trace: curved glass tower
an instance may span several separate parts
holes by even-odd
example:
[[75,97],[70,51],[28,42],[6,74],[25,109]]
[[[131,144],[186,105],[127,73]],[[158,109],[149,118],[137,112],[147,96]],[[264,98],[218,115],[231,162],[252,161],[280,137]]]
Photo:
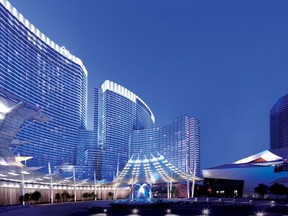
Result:
[[25,125],[21,128],[17,138],[29,141],[29,143],[15,148],[13,153],[28,156],[33,156],[33,159],[26,163],[30,166],[42,166],[47,167],[47,163],[50,161],[52,166],[61,165],[64,163],[71,164],[75,164],[75,156],[78,140],[78,129],[86,126],[87,82],[87,72],[81,60],[71,54],[63,47],[57,45],[37,29],[14,8],[5,0],[1,0],[0,9],[0,25],[1,29],[0,42],[0,87],[6,91],[11,92],[19,97],[44,109],[44,114],[52,119],[48,122],[43,124],[33,123],[30,125]]
[[151,127],[155,122],[154,116],[151,110],[144,101],[132,92],[122,86],[107,80],[102,85],[99,91],[98,112],[99,123],[98,127],[99,135],[99,144],[103,151],[102,174],[102,179],[111,180],[118,175],[116,174],[123,169],[129,158],[129,152],[131,149],[129,146],[129,141],[132,131]]
[[275,104],[271,110],[270,113],[270,148],[273,149],[283,148],[284,147],[288,147],[288,94],[279,99]]
[[184,115],[173,119],[173,123],[163,126],[140,130],[133,131],[130,142],[132,147],[130,156],[135,155],[150,155],[151,153],[155,154],[157,151],[161,154],[169,161],[175,166],[185,172],[189,171],[189,172],[198,176],[200,175],[200,122],[198,119]]

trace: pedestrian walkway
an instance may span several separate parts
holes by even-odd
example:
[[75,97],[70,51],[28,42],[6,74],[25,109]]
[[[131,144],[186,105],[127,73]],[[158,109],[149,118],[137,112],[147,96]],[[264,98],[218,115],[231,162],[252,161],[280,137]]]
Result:
[[17,216],[21,215],[30,216],[49,216],[53,215],[62,216],[69,216],[74,214],[76,215],[81,213],[82,212],[87,212],[87,209],[95,205],[104,207],[108,207],[111,201],[88,201],[84,202],[72,202],[66,203],[44,204],[40,204],[33,206],[10,206],[0,207],[0,216]]
[[14,206],[4,206],[0,207],[0,214],[4,212],[8,212],[14,210],[26,208],[30,207],[31,206],[16,205],[12,205]]

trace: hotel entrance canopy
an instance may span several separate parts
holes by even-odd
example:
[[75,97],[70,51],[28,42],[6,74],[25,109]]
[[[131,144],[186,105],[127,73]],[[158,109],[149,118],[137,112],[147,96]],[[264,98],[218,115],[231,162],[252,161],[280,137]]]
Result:
[[10,151],[9,146],[10,144],[17,145],[25,144],[28,142],[15,139],[16,135],[20,129],[21,126],[26,120],[31,121],[47,121],[49,118],[42,116],[42,109],[37,106],[31,104],[20,99],[14,95],[0,88],[0,158],[0,162],[4,165],[14,165],[19,162],[15,160],[13,153]]
[[182,182],[187,180],[192,181],[201,181],[202,179],[190,173],[182,171],[172,164],[167,160],[162,155],[158,154],[155,157],[152,153],[150,156],[145,155],[141,157],[138,155],[133,155],[130,159],[126,165],[123,170],[113,182],[115,184],[127,184],[146,183],[153,184],[171,182]]
[[44,176],[39,173],[35,172],[36,168],[28,168],[21,163],[30,159],[33,157],[27,156],[14,156],[12,151],[10,149],[9,145],[23,145],[29,142],[17,139],[16,136],[21,127],[26,120],[32,122],[37,121],[44,122],[50,119],[42,115],[42,109],[34,105],[29,103],[22,100],[16,96],[0,88],[0,180],[14,182],[18,182],[23,180],[23,175],[25,175],[26,182],[35,182],[39,180],[40,176]]

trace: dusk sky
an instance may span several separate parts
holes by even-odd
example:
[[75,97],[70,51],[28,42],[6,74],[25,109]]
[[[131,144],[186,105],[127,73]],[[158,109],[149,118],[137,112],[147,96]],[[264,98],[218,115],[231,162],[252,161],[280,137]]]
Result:
[[201,119],[201,167],[206,168],[233,162],[242,158],[269,148],[269,112],[278,98],[288,93],[288,1],[284,0],[271,1],[259,0],[224,1],[188,0],[174,1],[164,0],[45,0],[10,0],[10,3],[44,34],[82,60],[88,71],[89,81],[89,127],[92,128],[93,88],[98,87],[107,79],[122,85],[132,91],[145,101],[154,113],[157,125],[169,124],[174,117],[186,114]]

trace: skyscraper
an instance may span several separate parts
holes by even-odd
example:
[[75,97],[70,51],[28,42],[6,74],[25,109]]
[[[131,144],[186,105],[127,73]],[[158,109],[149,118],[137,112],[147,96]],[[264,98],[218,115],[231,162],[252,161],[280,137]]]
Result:
[[93,179],[94,177],[94,172],[97,172],[98,168],[96,165],[100,163],[97,159],[98,154],[97,139],[97,133],[94,131],[83,128],[79,130],[79,143],[78,141],[77,146],[76,159],[77,157],[76,166],[76,174],[77,178],[82,179]]
[[130,156],[139,154],[140,155],[145,155],[154,154],[158,152],[166,158],[170,162],[177,167],[183,171],[188,171],[199,176],[200,172],[200,122],[198,119],[184,115],[173,119],[172,123],[164,126],[148,128],[149,129],[136,130],[132,132],[132,136],[130,142],[131,149]]
[[21,128],[17,138],[29,141],[29,144],[22,145],[13,149],[14,153],[26,156],[33,156],[33,160],[27,161],[27,165],[32,166],[42,166],[47,169],[47,164],[49,161],[53,167],[64,163],[71,164],[75,164],[78,139],[79,128],[84,128],[86,124],[87,84],[87,71],[80,59],[70,54],[68,50],[56,44],[37,29],[14,8],[5,0],[1,0],[0,9],[1,26],[0,49],[0,87],[31,103],[43,108],[45,115],[50,117],[52,120],[44,124],[33,123],[27,127],[27,123]]
[[288,94],[278,99],[278,100],[273,107],[270,112],[270,148],[272,149],[276,149],[284,147],[288,147]]
[[0,26],[1,30],[0,41],[0,88],[26,101],[36,105],[43,110],[43,114],[50,117],[51,121],[41,124],[34,122],[25,123],[21,128],[16,138],[29,141],[30,143],[12,148],[13,153],[23,156],[33,156],[32,160],[27,161],[28,166],[44,167],[43,171],[47,171],[47,165],[49,161],[53,168],[66,166],[70,169],[80,168],[77,174],[79,178],[92,178],[95,172],[98,179],[112,180],[124,167],[130,156],[134,153],[154,153],[158,151],[163,154],[177,166],[183,170],[188,168],[196,170],[197,175],[200,165],[200,127],[197,119],[186,116],[175,118],[172,124],[158,128],[154,126],[155,118],[151,110],[143,100],[131,91],[118,84],[107,80],[102,84],[101,88],[94,91],[94,131],[86,130],[87,110],[87,71],[81,60],[71,54],[64,48],[56,44],[37,29],[27,20],[6,0],[0,0]]
[[[123,169],[129,158],[129,141],[132,131],[152,127],[155,121],[154,116],[151,110],[142,99],[129,90],[113,82],[107,80],[104,82],[99,90],[99,100],[98,104],[99,130],[99,143],[101,150],[103,148],[102,177],[107,180],[112,180],[117,175],[117,171]],[[94,126],[95,128],[95,121]]]

